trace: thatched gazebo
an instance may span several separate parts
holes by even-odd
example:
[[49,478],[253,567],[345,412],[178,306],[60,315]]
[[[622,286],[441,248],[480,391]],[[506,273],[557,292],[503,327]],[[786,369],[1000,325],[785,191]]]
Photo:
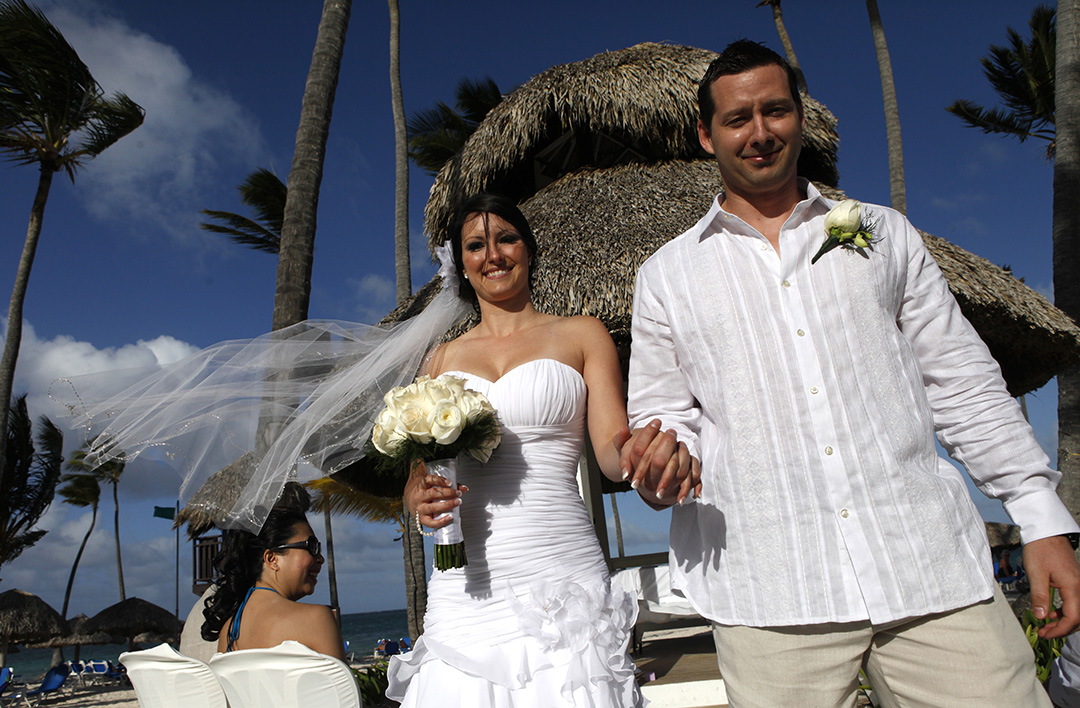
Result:
[[[221,528],[226,515],[232,508],[254,473],[258,460],[254,452],[248,452],[209,478],[195,493],[176,516],[173,529],[187,524],[189,537],[193,539],[216,527]],[[297,508],[306,513],[310,507],[310,495],[301,485],[287,482],[277,504]]]
[[[626,356],[634,277],[640,264],[661,245],[697,222],[722,186],[716,162],[700,148],[696,137],[696,85],[715,53],[687,47],[647,43],[549,69],[518,88],[492,110],[460,154],[439,173],[425,211],[430,247],[443,243],[456,201],[479,190],[497,191],[517,200],[534,228],[540,247],[534,301],[540,310],[556,314],[593,314],[605,322]],[[1012,395],[1021,395],[1042,386],[1061,368],[1080,359],[1080,328],[1044,298],[1000,268],[934,235],[923,235],[963,310],[1000,364]],[[812,98],[804,97],[807,120],[799,171],[831,197],[843,197],[837,186],[835,117]],[[387,319],[404,319],[422,308],[438,287],[433,280]]]
[[16,642],[21,643],[38,642],[70,633],[68,624],[59,613],[38,596],[18,589],[13,589],[0,594],[0,666],[5,665],[8,645]]

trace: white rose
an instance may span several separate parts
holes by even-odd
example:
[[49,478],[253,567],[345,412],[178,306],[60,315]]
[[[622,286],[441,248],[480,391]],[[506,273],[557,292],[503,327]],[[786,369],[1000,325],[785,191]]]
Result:
[[469,422],[475,421],[479,414],[484,411],[483,402],[487,400],[481,395],[472,391],[466,390],[460,398],[458,402],[458,406],[461,410],[463,414]]
[[433,440],[427,414],[423,407],[414,401],[409,401],[403,407],[398,418],[398,427],[410,438],[421,444],[427,443]]
[[838,228],[843,233],[852,234],[858,232],[861,225],[861,203],[851,199],[846,199],[838,204],[826,215],[824,225],[826,232],[831,234],[834,227]]
[[403,431],[397,427],[398,421],[389,408],[383,410],[378,417],[372,431],[372,443],[378,451],[388,456],[393,456],[397,445],[406,438]]
[[431,433],[436,443],[443,445],[448,445],[456,442],[465,427],[465,417],[460,409],[451,401],[445,400],[436,405],[429,421]]
[[459,377],[447,374],[444,374],[437,379],[444,384],[443,385],[451,391],[454,398],[459,399],[467,393],[465,386],[465,380]]

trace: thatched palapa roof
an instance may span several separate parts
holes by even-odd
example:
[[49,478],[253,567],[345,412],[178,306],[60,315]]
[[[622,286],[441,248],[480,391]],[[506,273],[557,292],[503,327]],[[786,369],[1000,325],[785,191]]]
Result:
[[[462,154],[444,168],[437,177],[424,214],[432,248],[444,241],[455,203],[462,198],[497,186],[499,192],[520,202],[564,174],[586,166],[601,167],[629,162],[651,162],[670,159],[687,160],[708,157],[697,142],[697,84],[716,53],[691,47],[645,42],[623,50],[602,53],[583,61],[552,67],[519,87],[492,110],[469,140]],[[803,154],[799,163],[800,174],[835,187],[838,178],[835,165],[838,140],[835,117],[816,100],[804,96],[806,123]]]
[[52,637],[66,634],[70,631],[67,623],[59,613],[38,596],[18,589],[13,589],[0,594],[0,648],[4,648],[9,641],[23,643],[46,640]]
[[[447,164],[437,177],[425,212],[430,246],[443,242],[457,200],[483,189],[515,197],[533,227],[540,249],[534,300],[540,310],[556,314],[594,314],[607,324],[625,356],[628,343],[633,284],[638,266],[661,245],[697,222],[722,186],[714,160],[700,149],[696,135],[698,81],[715,53],[693,48],[658,44],[643,44],[552,68],[519,87],[492,110],[455,160]],[[962,308],[999,363],[1013,396],[1039,388],[1064,366],[1080,359],[1080,328],[1044,298],[995,265],[936,236],[922,234]],[[804,96],[807,120],[799,171],[832,198],[844,197],[836,188],[836,119],[820,104]],[[386,319],[405,319],[423,307],[438,288],[432,281]]]
[[82,631],[87,634],[93,634],[99,632],[131,638],[145,632],[151,632],[157,635],[179,636],[183,624],[175,615],[155,604],[137,597],[131,597],[106,608],[88,620],[82,627]]
[[[255,470],[258,460],[254,452],[248,452],[209,478],[195,493],[176,516],[173,529],[187,523],[189,538],[196,538],[214,527],[221,528],[226,515],[231,511]],[[310,497],[306,489],[294,482],[288,482],[276,504],[295,507],[306,513],[310,506]]]

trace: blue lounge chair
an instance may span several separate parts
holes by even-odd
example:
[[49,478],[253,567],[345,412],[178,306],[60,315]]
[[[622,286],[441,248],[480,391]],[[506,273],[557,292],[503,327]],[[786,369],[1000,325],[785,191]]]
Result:
[[[10,701],[16,704],[21,697],[27,706],[31,708],[40,704],[44,696],[60,692],[70,672],[69,667],[65,664],[61,664],[50,669],[45,675],[39,688],[21,693],[14,694]],[[34,701],[30,702],[32,697]]]
[[0,703],[1,705],[4,701],[3,695],[12,683],[13,670],[9,667],[2,667],[0,670]]
[[405,653],[411,651],[412,649],[411,639],[408,637],[403,637],[399,639],[401,653]]

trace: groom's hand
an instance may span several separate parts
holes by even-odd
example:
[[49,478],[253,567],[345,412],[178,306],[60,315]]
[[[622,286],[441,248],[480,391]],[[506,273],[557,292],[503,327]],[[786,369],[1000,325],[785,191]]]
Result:
[[685,444],[678,442],[673,431],[661,432],[661,420],[655,419],[645,426],[634,430],[624,438],[620,453],[620,466],[624,480],[629,480],[645,501],[655,507],[666,507],[676,503],[682,504],[691,493],[700,496],[701,487],[699,462],[690,455]]

